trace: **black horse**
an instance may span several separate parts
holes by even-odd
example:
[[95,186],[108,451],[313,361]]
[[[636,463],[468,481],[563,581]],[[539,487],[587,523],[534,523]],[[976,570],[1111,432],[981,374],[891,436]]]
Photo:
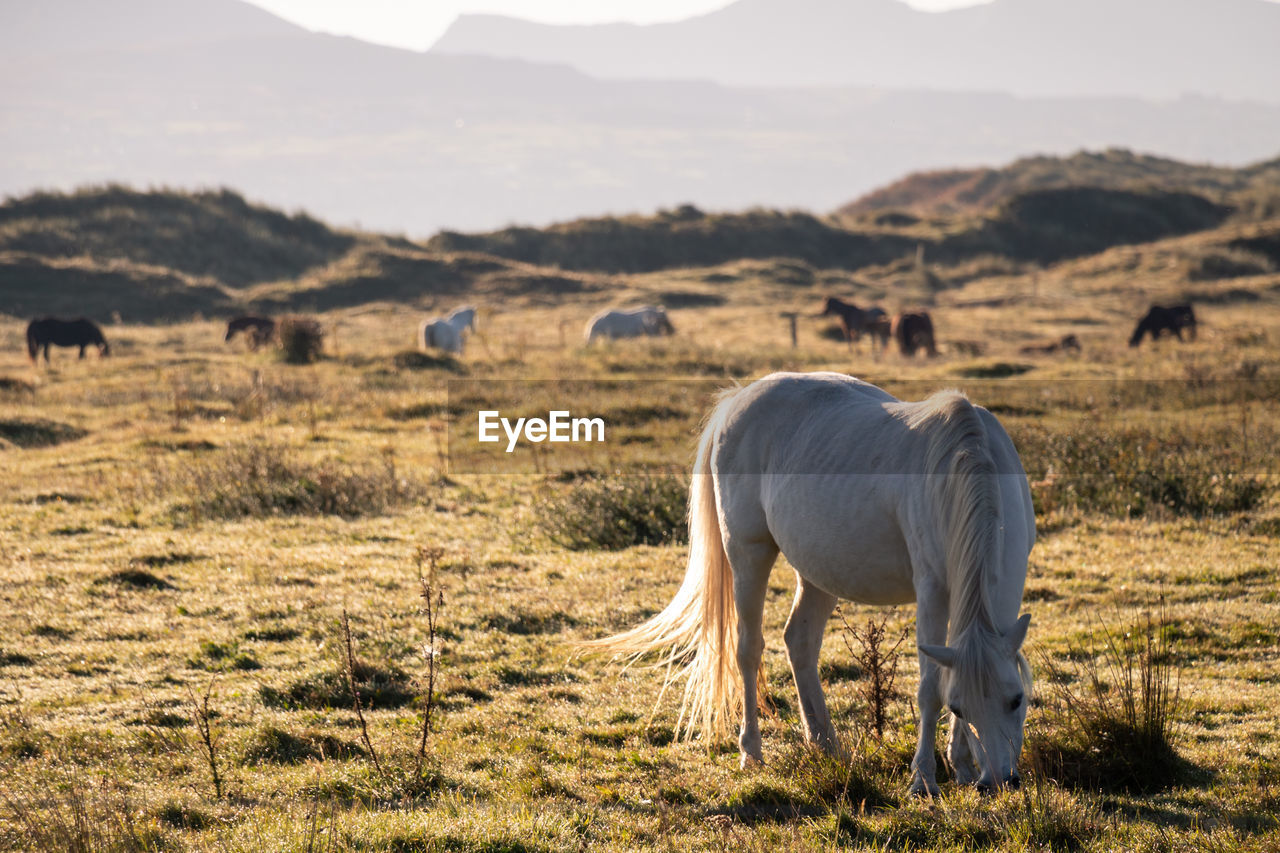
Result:
[[97,346],[101,356],[109,356],[109,346],[99,327],[91,321],[83,317],[72,320],[66,320],[54,317],[44,317],[32,321],[28,326],[26,334],[29,356],[33,362],[37,361],[37,356],[42,348],[45,361],[49,363],[49,350],[50,344],[65,347],[79,347],[79,358],[84,359],[86,347],[92,345]]
[[1197,333],[1197,322],[1192,306],[1188,303],[1169,306],[1152,305],[1148,311],[1139,321],[1129,341],[1130,347],[1137,347],[1148,332],[1154,342],[1162,334],[1167,332],[1176,335],[1179,341],[1184,341],[1182,331],[1187,329],[1189,340],[1195,340]]
[[240,315],[229,321],[223,342],[230,342],[234,335],[240,332],[244,332],[249,343],[251,349],[256,351],[259,347],[268,343],[274,338],[276,331],[276,321],[269,317],[253,315]]

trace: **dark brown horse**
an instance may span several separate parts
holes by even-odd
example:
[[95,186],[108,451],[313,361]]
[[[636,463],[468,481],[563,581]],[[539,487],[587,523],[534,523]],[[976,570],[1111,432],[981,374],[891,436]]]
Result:
[[825,300],[823,309],[817,316],[835,316],[839,319],[846,341],[850,343],[859,340],[862,333],[868,333],[874,341],[879,340],[880,350],[887,346],[889,335],[889,325],[885,311],[878,307],[862,309],[852,303],[848,303],[836,297],[828,296]]
[[891,324],[891,334],[898,343],[901,354],[906,357],[913,357],[918,349],[924,349],[929,357],[938,356],[931,317],[926,311],[911,313],[903,313],[896,316]]
[[234,335],[243,331],[251,349],[256,351],[259,347],[270,342],[274,338],[276,330],[276,323],[274,319],[267,317],[255,315],[239,315],[228,322],[224,342],[230,342]]
[[1188,302],[1170,306],[1152,305],[1148,311],[1139,321],[1129,341],[1130,347],[1137,347],[1148,332],[1154,342],[1165,332],[1175,334],[1179,341],[1184,341],[1182,331],[1187,329],[1189,340],[1195,340],[1197,335],[1197,321],[1192,307]]
[[66,320],[54,317],[44,317],[31,321],[27,328],[26,334],[29,357],[33,362],[37,361],[37,356],[42,348],[45,362],[49,362],[49,345],[68,347],[79,347],[79,358],[84,359],[86,348],[91,345],[97,346],[100,356],[109,356],[109,346],[99,327],[91,321],[83,317],[70,320]]

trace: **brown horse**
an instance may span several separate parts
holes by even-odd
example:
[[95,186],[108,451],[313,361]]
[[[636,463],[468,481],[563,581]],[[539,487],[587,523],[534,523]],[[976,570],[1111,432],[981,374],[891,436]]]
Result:
[[895,316],[891,326],[891,334],[898,343],[901,354],[906,357],[913,357],[918,349],[924,349],[929,357],[938,356],[936,346],[932,321],[928,312],[922,312],[904,313]]
[[873,341],[878,340],[881,351],[887,346],[889,335],[889,325],[885,310],[878,307],[862,309],[852,303],[848,303],[836,297],[828,296],[825,300],[822,311],[816,316],[836,316],[840,322],[845,340],[850,343],[857,341],[864,332],[870,335]]
[[1182,331],[1186,328],[1190,340],[1195,340],[1197,335],[1197,321],[1192,307],[1188,302],[1170,306],[1152,305],[1148,311],[1139,321],[1129,341],[1130,347],[1137,347],[1148,332],[1153,342],[1166,332],[1176,335],[1179,341],[1184,341]]
[[271,341],[275,335],[276,329],[276,323],[272,318],[254,315],[239,315],[228,322],[224,342],[229,342],[236,333],[244,331],[251,349],[256,351],[259,347]]
[[26,333],[29,356],[32,362],[36,362],[38,353],[42,348],[45,362],[49,364],[49,350],[50,344],[65,347],[79,347],[79,358],[84,359],[86,348],[91,345],[97,346],[101,357],[109,356],[109,346],[99,327],[91,321],[83,317],[72,320],[66,320],[54,317],[44,317],[29,322]]

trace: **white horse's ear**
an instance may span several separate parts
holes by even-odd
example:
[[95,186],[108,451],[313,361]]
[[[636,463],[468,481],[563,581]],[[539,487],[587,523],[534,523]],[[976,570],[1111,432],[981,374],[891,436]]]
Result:
[[1018,620],[1013,628],[1006,637],[1011,648],[1015,653],[1020,649],[1026,637],[1027,632],[1031,619],[1030,614],[1023,614]]
[[954,664],[956,654],[954,650],[946,646],[932,645],[919,645],[918,650],[923,654],[942,666],[949,668]]

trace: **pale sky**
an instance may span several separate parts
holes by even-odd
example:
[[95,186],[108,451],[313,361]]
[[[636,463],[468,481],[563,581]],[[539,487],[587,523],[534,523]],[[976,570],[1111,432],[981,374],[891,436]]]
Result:
[[[341,35],[349,35],[371,42],[424,51],[440,37],[457,15],[464,13],[493,13],[550,23],[598,23],[620,21],[650,23],[687,18],[729,5],[729,0],[248,0],[253,4],[309,29]],[[907,0],[908,4],[918,9],[936,11],[978,4],[989,0]]]

